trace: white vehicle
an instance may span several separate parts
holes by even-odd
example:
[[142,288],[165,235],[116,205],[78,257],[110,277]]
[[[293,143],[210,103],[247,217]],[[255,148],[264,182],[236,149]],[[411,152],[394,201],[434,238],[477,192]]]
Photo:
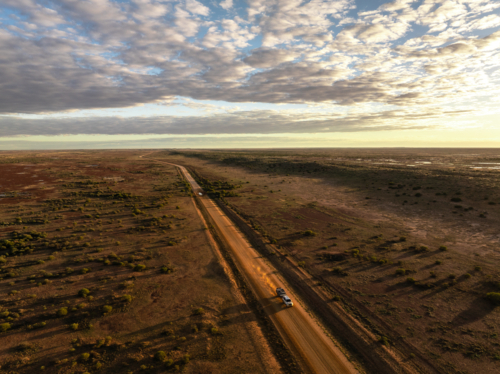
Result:
[[200,196],[204,195],[200,192],[198,192],[198,195]]
[[286,295],[282,296],[282,299],[286,306],[288,307],[292,307],[293,305],[293,303],[290,298]]

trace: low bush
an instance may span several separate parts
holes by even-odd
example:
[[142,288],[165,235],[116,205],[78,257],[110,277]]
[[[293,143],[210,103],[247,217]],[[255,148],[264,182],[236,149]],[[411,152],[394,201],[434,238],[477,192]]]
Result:
[[65,307],[61,308],[60,308],[57,313],[58,316],[63,317],[61,316],[66,316],[68,313],[68,309]]
[[112,310],[113,309],[112,306],[108,305],[104,305],[102,309],[105,314],[110,313]]
[[390,345],[390,340],[385,336],[380,336],[378,340],[381,344],[386,346]]
[[164,361],[166,359],[167,355],[164,351],[159,351],[155,353],[154,358],[159,361]]
[[137,264],[136,266],[135,264],[134,271],[144,271],[146,269],[146,265],[142,264]]
[[491,293],[487,293],[486,297],[493,303],[496,305],[500,305],[500,293],[496,292],[489,292]]
[[90,294],[90,290],[89,290],[85,288],[84,288],[80,290],[79,289],[78,295],[82,297],[86,297]]
[[441,251],[446,251],[449,249],[445,246],[440,246],[439,249]]
[[303,232],[303,235],[306,236],[316,236],[317,234],[317,233],[311,230],[307,230]]
[[169,265],[164,265],[163,267],[162,265],[160,272],[161,270],[161,273],[165,274],[169,274],[175,271],[175,268],[173,266]]
[[4,324],[0,324],[0,332],[4,332],[10,329],[11,329],[12,325],[9,323],[2,323]]
[[400,268],[395,271],[396,275],[404,275],[406,274],[406,270],[401,268]]
[[130,295],[124,295],[121,297],[122,301],[130,303],[132,301],[133,297]]
[[203,308],[200,307],[200,308],[195,309],[193,312],[194,315],[200,315],[205,313],[203,312],[205,312]]

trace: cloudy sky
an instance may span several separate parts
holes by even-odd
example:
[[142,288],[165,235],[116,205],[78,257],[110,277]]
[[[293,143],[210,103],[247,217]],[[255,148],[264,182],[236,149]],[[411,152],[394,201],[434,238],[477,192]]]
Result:
[[333,146],[500,146],[500,1],[494,0],[247,0],[0,0],[0,149],[95,147],[237,147]]

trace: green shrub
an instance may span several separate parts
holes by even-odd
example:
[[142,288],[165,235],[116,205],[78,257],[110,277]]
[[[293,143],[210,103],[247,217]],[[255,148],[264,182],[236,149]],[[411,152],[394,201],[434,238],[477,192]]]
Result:
[[167,354],[163,351],[159,351],[157,352],[156,352],[154,356],[156,360],[160,361],[164,361],[166,358]]
[[166,265],[162,266],[160,271],[165,274],[169,274],[175,271],[175,268],[169,265]]
[[61,316],[66,316],[68,313],[68,309],[65,307],[58,309],[57,315],[63,317]]
[[496,292],[491,292],[487,294],[486,297],[496,305],[500,305],[500,293]]
[[84,288],[82,289],[78,292],[78,293],[79,296],[83,297],[87,297],[90,293],[90,291],[88,289]]
[[121,297],[122,301],[130,303],[132,301],[133,297],[130,295],[124,295]]
[[189,354],[185,354],[187,355],[183,356],[182,360],[184,364],[190,363],[189,362],[190,358]]
[[404,275],[406,274],[406,270],[401,268],[400,268],[398,269],[397,269],[395,273],[397,274],[395,275]]
[[390,343],[389,339],[385,336],[380,336],[378,340],[381,344],[386,346],[390,345]]
[[441,251],[446,251],[449,249],[445,246],[440,246],[439,249]]
[[166,361],[165,359],[165,364],[167,367],[171,367],[173,365],[174,361],[171,359],[167,359]]
[[464,277],[467,279],[471,278],[471,274],[467,273],[463,275],[465,276]]
[[32,325],[28,325],[27,328],[30,330],[44,327],[46,326],[46,322],[39,322],[41,323],[36,323]]
[[90,354],[88,353],[82,353],[80,357],[82,361],[86,361],[90,358]]
[[410,277],[408,277],[407,280],[408,283],[410,283],[414,284],[416,281],[414,278]]
[[219,330],[215,327],[212,327],[210,332],[211,332],[212,335],[217,335],[219,334]]
[[477,271],[481,271],[482,269],[482,267],[480,266],[475,266],[474,270]]
[[142,271],[146,269],[146,265],[142,264],[138,264],[134,267],[134,271]]
[[203,312],[205,312],[203,308],[200,307],[200,308],[195,309],[193,312],[194,315],[200,315],[205,313]]
[[300,261],[297,263],[299,267],[305,268],[306,264],[305,261]]
[[111,312],[113,308],[111,307],[113,306],[105,305],[104,305],[102,309],[105,314]]
[[441,265],[443,262],[440,260],[436,260],[435,263],[437,265]]
[[408,239],[404,236],[402,236],[398,239],[402,242],[404,242]]
[[78,330],[79,326],[79,324],[78,323],[74,323],[70,325],[69,328],[74,331]]
[[307,230],[303,232],[303,235],[306,236],[316,236],[317,234],[317,233],[311,230]]
[[4,332],[10,329],[13,326],[9,323],[2,323],[4,324],[0,324],[0,332]]

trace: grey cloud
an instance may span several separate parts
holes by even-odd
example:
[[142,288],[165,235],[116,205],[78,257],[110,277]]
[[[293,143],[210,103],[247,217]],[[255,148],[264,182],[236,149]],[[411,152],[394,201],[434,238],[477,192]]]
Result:
[[262,48],[258,48],[253,50],[251,55],[243,59],[243,61],[253,67],[260,68],[269,68],[280,64],[284,62],[292,61],[300,54],[296,53],[298,52],[281,49]]
[[[130,107],[138,104],[159,102],[169,97],[180,96],[203,100],[223,100],[231,102],[258,102],[281,103],[332,102],[344,105],[373,102],[400,105],[415,105],[433,100],[432,74],[444,74],[447,68],[458,66],[494,46],[500,38],[500,31],[480,39],[443,36],[425,36],[413,43],[391,50],[389,42],[402,36],[410,29],[409,23],[398,19],[409,0],[397,0],[363,16],[361,22],[344,28],[334,38],[333,25],[355,4],[350,0],[330,1],[274,0],[249,2],[249,20],[202,21],[210,10],[198,2],[142,0],[134,0],[131,4],[106,0],[2,0],[1,6],[18,9],[23,16],[12,31],[0,28],[0,113],[43,113],[78,109]],[[446,4],[441,1],[438,5],[422,9],[422,18],[430,13],[429,24],[445,14]],[[264,46],[247,52],[242,50],[258,31],[264,39]],[[191,40],[203,24],[209,27],[207,35],[199,40]],[[419,59],[454,58],[459,60],[440,64]],[[454,87],[448,88],[443,82],[440,96],[453,95]],[[148,122],[155,131],[163,131],[157,123]],[[275,44],[286,44],[286,49],[274,49]],[[23,28],[27,29],[22,36],[18,34]],[[390,17],[381,13],[394,12]],[[210,128],[211,123],[200,121]]]
[[[374,113],[355,114],[343,117],[335,114],[315,113],[280,112],[267,110],[257,111],[244,111],[216,114],[204,117],[176,117],[172,116],[121,118],[117,117],[40,119],[26,119],[8,116],[0,117],[0,137],[28,135],[102,134],[174,134],[178,135],[195,134],[267,134],[290,133],[375,131],[405,128],[425,128],[433,125],[416,124],[415,120],[427,119],[429,120],[441,118],[444,114],[443,109],[428,109],[420,112],[400,111],[393,110]],[[445,116],[462,115],[463,111],[447,112]]]

